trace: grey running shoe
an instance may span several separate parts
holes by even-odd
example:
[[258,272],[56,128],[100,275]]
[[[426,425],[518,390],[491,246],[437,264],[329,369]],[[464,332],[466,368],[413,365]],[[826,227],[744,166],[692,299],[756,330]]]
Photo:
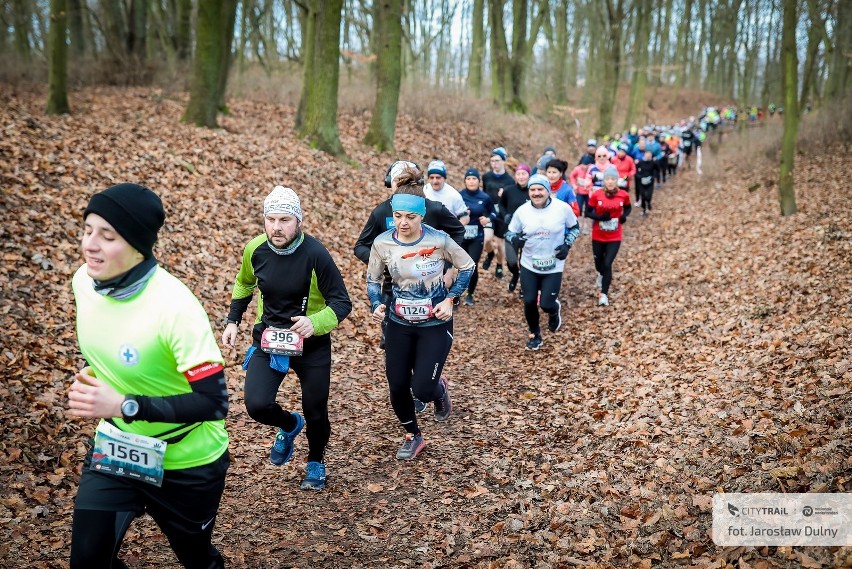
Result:
[[475,305],[475,301],[473,295],[471,294],[467,294],[464,300],[464,305],[468,306],[472,306]]
[[397,452],[397,459],[404,460],[412,460],[425,448],[426,443],[421,433],[416,435],[407,432],[403,444]]
[[422,401],[417,398],[413,396],[413,392],[412,396],[416,413],[421,413],[426,409],[427,405],[427,403]]
[[443,386],[444,391],[442,397],[434,402],[435,408],[434,416],[437,421],[446,421],[449,417],[452,411],[452,405],[448,387],[447,381],[443,376],[439,379],[439,383]]

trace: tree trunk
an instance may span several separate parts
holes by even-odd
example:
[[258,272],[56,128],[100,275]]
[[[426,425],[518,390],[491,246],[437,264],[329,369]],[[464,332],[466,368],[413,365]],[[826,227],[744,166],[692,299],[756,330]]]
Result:
[[15,42],[15,48],[17,55],[25,61],[29,61],[31,56],[30,32],[32,15],[26,0],[14,0],[12,3],[12,12]]
[[[568,49],[568,22],[569,0],[560,0],[559,7],[554,14],[556,19],[555,26],[555,40],[554,69],[553,73],[554,83],[553,87],[555,92],[554,101],[557,104],[562,104],[566,102],[567,98],[566,82],[568,74],[568,65],[570,60]],[[574,30],[575,36],[579,34],[579,30]],[[531,38],[532,43],[535,44],[535,38]]]
[[148,0],[131,0],[129,16],[129,32],[127,36],[127,51],[135,56],[139,59],[144,59],[146,52],[146,46],[148,7]]
[[647,82],[647,68],[649,59],[648,48],[650,37],[650,12],[652,8],[652,0],[639,0],[637,8],[637,19],[634,52],[634,70],[631,82],[631,88],[628,102],[628,106],[623,129],[627,130],[635,120],[638,111],[645,107],[645,89]]
[[584,19],[577,0],[574,3],[573,26],[573,36],[567,76],[567,88],[574,89],[577,85],[579,66],[579,61],[580,41],[582,34],[582,28]]
[[527,64],[527,25],[528,13],[526,0],[513,0],[513,17],[512,50],[510,66],[511,99],[509,103],[509,110],[521,114],[526,113],[527,108],[522,96],[523,83]]
[[84,56],[85,52],[84,26],[83,22],[84,12],[83,0],[68,0],[67,4],[71,53],[72,57],[79,59]]
[[511,75],[508,48],[503,21],[504,0],[489,0],[489,14],[491,37],[492,98],[495,104],[505,109],[510,98],[511,86]]
[[779,177],[779,196],[781,215],[786,216],[796,213],[797,209],[793,181],[794,164],[799,116],[797,100],[798,91],[797,87],[798,77],[797,73],[798,63],[796,40],[797,12],[797,0],[783,0],[782,54],[784,69],[784,89],[785,93],[784,130],[781,153],[781,161]]
[[67,95],[67,14],[66,0],[51,0],[50,5],[49,50],[49,79],[48,94],[46,114],[66,114],[70,113]]
[[604,74],[600,95],[599,114],[599,122],[596,134],[599,138],[612,132],[612,118],[621,66],[622,21],[623,17],[623,0],[606,0],[606,41],[603,60]]
[[192,31],[191,21],[192,11],[192,0],[177,0],[176,12],[175,31],[176,48],[178,59],[185,62],[191,55]]
[[665,67],[668,61],[668,52],[670,29],[672,9],[672,0],[666,0],[664,16],[664,22],[662,27],[655,32],[661,36],[659,51],[657,55],[657,60],[659,83],[662,84],[666,83],[665,79]]
[[373,28],[376,33],[377,52],[376,69],[376,83],[377,87],[375,104],[369,128],[362,142],[367,145],[373,146],[379,151],[393,151],[395,127],[397,117],[401,80],[402,29],[401,25],[402,11],[402,0],[375,0],[379,9],[375,11]]
[[829,70],[826,93],[827,98],[834,100],[842,100],[847,99],[852,91],[852,51],[852,3],[842,0],[838,1],[834,35],[835,41]]
[[685,85],[686,77],[687,57],[690,45],[691,34],[692,10],[693,0],[686,0],[678,29],[675,60],[676,66],[676,74],[673,93],[673,98],[676,99],[679,91]]
[[200,126],[212,128],[217,127],[216,117],[220,104],[223,73],[227,74],[227,55],[230,51],[229,39],[233,34],[233,29],[229,32],[226,28],[228,21],[233,27],[234,17],[230,13],[237,0],[206,0],[199,3],[196,34],[197,42],[194,60],[189,102],[182,120]]
[[102,0],[102,11],[105,21],[105,28],[103,31],[105,42],[112,58],[118,61],[122,60],[127,52],[127,48],[126,43],[127,37],[121,0]]
[[340,25],[343,0],[308,0],[307,5],[307,40],[309,44],[306,50],[302,95],[299,106],[300,111],[297,115],[297,127],[299,136],[307,138],[312,146],[339,157],[345,155],[339,139],[337,125]]
[[232,48],[236,21],[236,16],[238,0],[223,0],[223,12],[222,16],[224,29],[223,30],[221,53],[222,62],[219,69],[219,75],[217,83],[218,103],[217,107],[220,112],[227,114],[229,110],[226,103],[226,98],[227,84],[233,58]]

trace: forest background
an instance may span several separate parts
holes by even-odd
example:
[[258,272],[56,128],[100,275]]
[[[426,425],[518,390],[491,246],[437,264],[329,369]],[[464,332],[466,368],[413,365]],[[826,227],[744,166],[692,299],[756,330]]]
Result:
[[[335,334],[335,438],[329,453],[330,489],[309,500],[294,487],[301,464],[278,470],[266,464],[269,434],[249,420],[241,403],[242,375],[232,361],[229,370],[233,464],[217,531],[217,544],[234,566],[679,567],[852,567],[850,548],[722,548],[709,539],[709,497],[715,491],[852,491],[850,328],[852,245],[847,218],[850,126],[852,3],[835,0],[417,1],[398,2],[209,0],[10,0],[0,6],[0,142],[2,277],[0,354],[3,436],[0,446],[0,560],[8,567],[64,567],[79,464],[92,425],[64,414],[68,378],[79,366],[68,280],[78,265],[79,212],[92,192],[118,181],[141,181],[162,193],[170,214],[157,257],[200,296],[218,333],[242,245],[261,226],[252,214],[273,182],[291,183],[302,196],[308,230],[324,240],[345,276],[356,310]],[[399,438],[388,407],[377,339],[362,301],[363,270],[350,251],[369,209],[385,196],[380,179],[394,158],[445,159],[454,183],[467,165],[486,168],[489,149],[501,145],[530,162],[549,144],[572,163],[589,137],[686,119],[708,106],[762,107],[764,121],[740,121],[706,144],[704,176],[686,171],[657,196],[657,218],[629,224],[609,313],[592,309],[590,254],[578,243],[563,288],[572,323],[532,358],[523,357],[520,306],[490,274],[483,279],[478,310],[457,315],[458,338],[449,361],[458,413],[447,429],[428,424],[434,445],[412,469],[387,462]],[[139,567],[172,567],[174,557],[149,519],[130,533],[123,558]],[[297,406],[292,377],[281,396]],[[495,366],[491,354],[508,354],[512,365]],[[769,104],[784,108],[784,115],[767,116]]]

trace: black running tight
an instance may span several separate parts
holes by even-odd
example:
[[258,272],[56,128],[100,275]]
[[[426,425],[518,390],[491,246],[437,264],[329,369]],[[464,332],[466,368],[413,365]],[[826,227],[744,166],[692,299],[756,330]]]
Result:
[[609,289],[612,279],[612,266],[620,247],[621,241],[613,241],[609,242],[599,241],[593,241],[592,245],[596,271],[602,276],[602,280],[601,293],[608,294]]
[[473,239],[463,241],[462,246],[476,264],[476,267],[470,279],[467,291],[469,294],[473,295],[477,287],[478,279],[479,262],[483,251],[484,245],[483,239]]

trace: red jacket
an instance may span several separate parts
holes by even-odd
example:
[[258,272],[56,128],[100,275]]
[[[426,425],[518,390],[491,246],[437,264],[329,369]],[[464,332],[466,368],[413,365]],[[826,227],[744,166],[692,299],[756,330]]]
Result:
[[627,155],[623,158],[619,158],[618,155],[610,160],[616,168],[621,179],[626,179],[628,183],[629,188],[636,173],[636,167],[633,158]]

